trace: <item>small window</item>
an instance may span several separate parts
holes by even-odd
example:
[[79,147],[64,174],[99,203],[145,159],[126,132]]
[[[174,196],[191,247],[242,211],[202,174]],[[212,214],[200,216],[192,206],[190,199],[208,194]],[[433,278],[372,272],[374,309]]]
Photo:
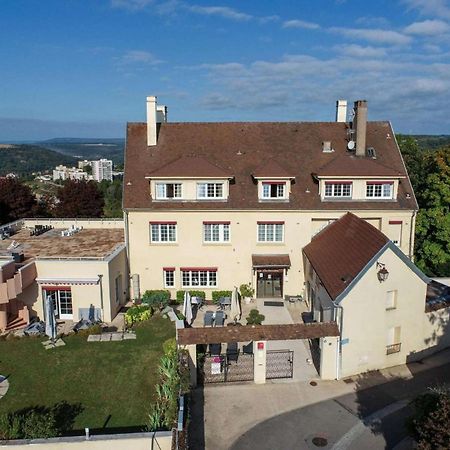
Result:
[[396,309],[397,305],[397,290],[390,290],[392,291],[387,291],[386,296],[386,310],[391,310]]
[[223,183],[197,183],[197,198],[201,199],[218,198],[223,198]]
[[203,238],[205,243],[224,243],[230,241],[230,223],[217,223],[203,222]]
[[182,280],[182,287],[217,287],[217,269],[185,269],[181,268]]
[[175,269],[173,268],[165,268],[163,269],[164,275],[164,286],[167,288],[171,288],[175,286]]
[[366,188],[366,198],[371,198],[392,199],[393,195],[393,182],[387,182],[385,183],[381,182],[379,183],[367,183]]
[[283,242],[284,236],[284,222],[279,222],[269,223],[271,222],[266,223],[260,222],[258,225],[258,242]]
[[386,353],[387,355],[400,352],[401,350],[401,328],[402,327],[398,326],[389,329],[387,335],[387,340]]
[[286,183],[282,182],[262,182],[262,199],[284,199],[286,196]]
[[325,182],[325,197],[330,198],[351,198],[352,194],[352,183],[333,183]]
[[167,199],[182,198],[182,183],[156,183],[156,199]]
[[177,224],[175,223],[150,223],[150,234],[151,242],[159,243],[172,242],[176,242],[177,238],[176,234]]

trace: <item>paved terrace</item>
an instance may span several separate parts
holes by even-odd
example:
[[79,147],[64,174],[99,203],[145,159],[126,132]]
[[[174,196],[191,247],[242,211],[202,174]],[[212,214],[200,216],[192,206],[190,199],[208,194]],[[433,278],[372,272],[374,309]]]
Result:
[[28,228],[23,228],[9,238],[0,241],[0,257],[4,256],[11,257],[11,250],[7,249],[14,242],[21,244],[14,251],[23,251],[25,256],[25,260],[36,258],[104,258],[110,254],[120,245],[124,244],[124,231],[121,229],[84,229],[73,235],[66,237],[62,237],[61,233],[64,229],[55,228],[44,233],[38,236],[30,236],[30,232]]

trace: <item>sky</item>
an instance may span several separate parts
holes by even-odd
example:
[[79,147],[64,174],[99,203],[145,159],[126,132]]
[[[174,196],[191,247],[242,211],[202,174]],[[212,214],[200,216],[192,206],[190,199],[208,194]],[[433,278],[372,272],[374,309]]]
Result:
[[168,105],[168,121],[334,121],[336,99],[343,98],[351,103],[358,99],[367,99],[370,120],[390,120],[396,132],[422,134],[450,134],[450,0],[326,0],[305,1],[243,0],[239,1],[167,0],[0,0],[0,141],[44,139],[58,137],[124,137],[127,122],[145,121],[145,99],[147,95],[157,95],[158,103]]

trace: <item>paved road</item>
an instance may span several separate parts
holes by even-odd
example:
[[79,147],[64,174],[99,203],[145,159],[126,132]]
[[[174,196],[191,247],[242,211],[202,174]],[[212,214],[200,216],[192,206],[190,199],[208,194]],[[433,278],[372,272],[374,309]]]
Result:
[[429,386],[450,382],[450,364],[417,373],[409,380],[399,379],[365,389],[364,380],[360,381],[357,391],[278,415],[263,422],[248,430],[229,447],[233,450],[289,450],[316,449],[320,447],[313,443],[313,438],[323,438],[328,443],[320,448],[336,450],[393,449],[405,436],[404,422],[410,411],[407,400],[417,395]]

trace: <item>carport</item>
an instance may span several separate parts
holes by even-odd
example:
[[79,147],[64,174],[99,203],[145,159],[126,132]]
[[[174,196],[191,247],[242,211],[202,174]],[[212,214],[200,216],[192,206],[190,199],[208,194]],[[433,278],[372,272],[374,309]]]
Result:
[[182,328],[177,328],[177,342],[179,347],[184,348],[189,352],[190,359],[191,385],[197,385],[197,345],[201,344],[205,345],[210,344],[222,343],[253,342],[253,382],[258,383],[265,383],[270,370],[267,366],[271,359],[275,359],[267,349],[267,341],[299,340],[304,339],[319,339],[320,345],[320,379],[335,379],[337,372],[337,358],[339,334],[339,329],[335,322],[320,323],[275,325],[255,325],[222,327]]

